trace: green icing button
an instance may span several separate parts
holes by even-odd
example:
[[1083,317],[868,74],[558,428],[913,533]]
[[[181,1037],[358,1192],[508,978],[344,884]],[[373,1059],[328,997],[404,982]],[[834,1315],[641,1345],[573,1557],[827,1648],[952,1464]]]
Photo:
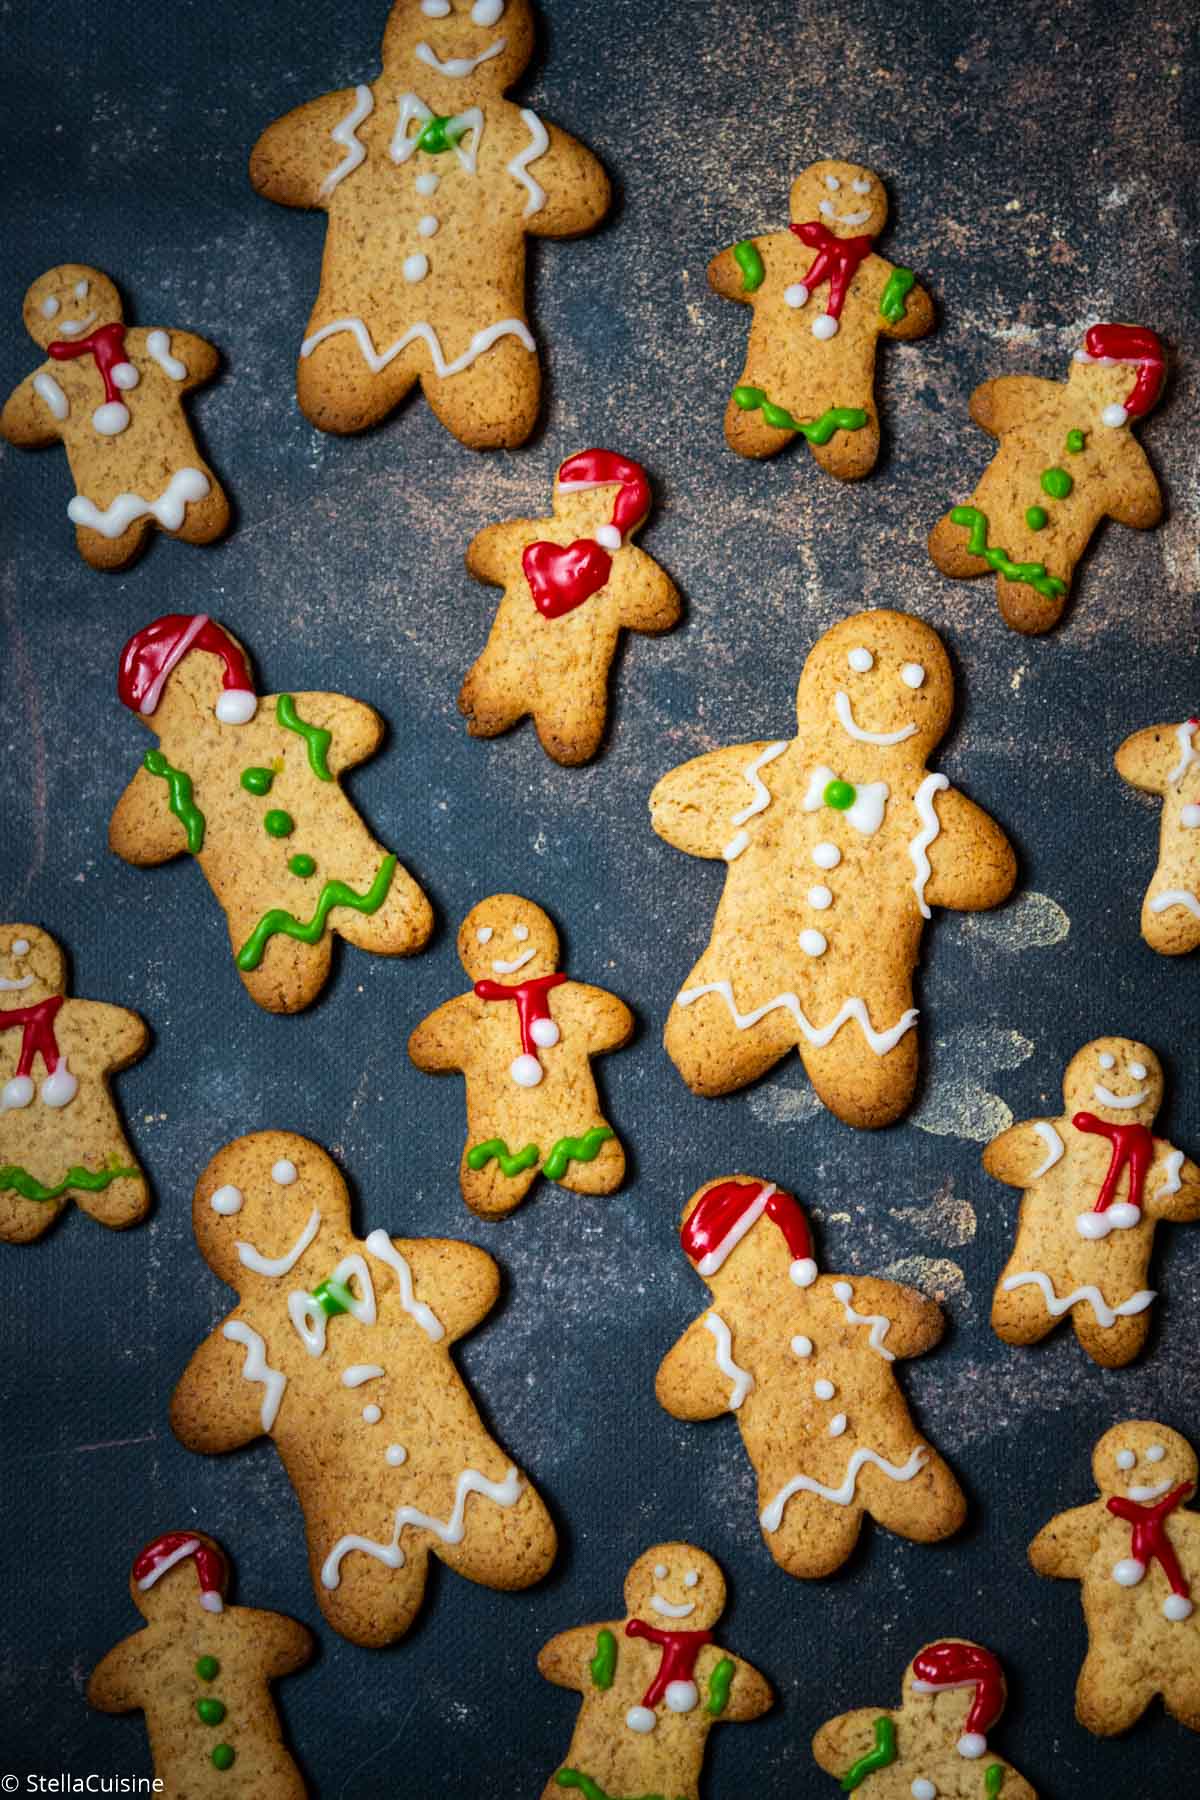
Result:
[[1066,439],[1066,448],[1068,452],[1078,454],[1084,450],[1086,440],[1085,433],[1079,429],[1073,429],[1068,432]]
[[213,1749],[211,1756],[211,1761],[218,1770],[225,1771],[231,1767],[235,1760],[235,1753],[231,1746],[224,1744],[220,1744]]
[[1035,505],[1028,508],[1025,514],[1025,521],[1030,530],[1041,531],[1048,523],[1048,514],[1044,508]]
[[195,1703],[198,1716],[204,1724],[212,1726],[219,1725],[226,1716],[226,1707],[220,1700],[209,1698],[202,1698]]
[[220,1669],[219,1661],[215,1657],[209,1656],[202,1656],[195,1665],[195,1672],[199,1679],[209,1682],[215,1679]]
[[243,771],[241,778],[241,785],[244,790],[259,797],[264,797],[270,792],[274,779],[274,771],[261,767],[250,767]]
[[291,858],[288,865],[290,872],[299,877],[310,877],[316,872],[316,863],[313,857],[305,853],[299,853]]
[[824,803],[835,811],[847,811],[855,802],[855,789],[851,783],[836,779],[826,785],[823,795]]
[[1074,484],[1072,479],[1066,471],[1058,467],[1052,467],[1042,472],[1041,485],[1044,492],[1055,499],[1065,499],[1071,492]]
[[264,827],[268,834],[275,838],[282,838],[291,835],[295,827],[294,820],[290,814],[281,810],[271,810],[264,817]]

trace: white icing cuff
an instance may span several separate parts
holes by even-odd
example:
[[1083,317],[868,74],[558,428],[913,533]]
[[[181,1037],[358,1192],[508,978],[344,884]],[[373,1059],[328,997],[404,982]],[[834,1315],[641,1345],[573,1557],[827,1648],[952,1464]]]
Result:
[[41,1096],[43,1104],[53,1109],[65,1107],[74,1099],[78,1091],[78,1080],[68,1069],[64,1058],[49,1077],[42,1083]]
[[630,1708],[626,1715],[626,1724],[629,1729],[640,1734],[647,1734],[655,1730],[656,1718],[654,1712],[643,1706],[639,1705]]
[[216,716],[221,723],[241,725],[249,722],[255,717],[257,710],[257,698],[252,692],[238,689],[226,689],[219,695],[215,708]]
[[525,1088],[534,1088],[543,1080],[543,1069],[537,1057],[527,1054],[521,1054],[510,1064],[510,1076],[516,1084]]
[[986,1751],[986,1739],[982,1734],[969,1732],[964,1734],[958,1739],[957,1748],[960,1755],[969,1760],[975,1760],[981,1757]]
[[1106,426],[1116,428],[1126,425],[1129,416],[1127,410],[1123,405],[1117,403],[1104,407],[1101,416],[1102,423]]
[[224,1608],[222,1597],[214,1591],[201,1593],[200,1600],[201,1607],[208,1612],[216,1614],[223,1612]]
[[1192,1600],[1185,1595],[1171,1594],[1165,1600],[1162,1608],[1163,1614],[1170,1622],[1181,1622],[1190,1617],[1194,1609]]
[[29,1105],[34,1097],[34,1084],[29,1076],[17,1076],[9,1080],[0,1091],[0,1111],[21,1109]]
[[789,1272],[792,1282],[800,1288],[806,1288],[812,1285],[817,1278],[818,1270],[815,1260],[811,1258],[800,1258],[792,1261]]
[[117,387],[123,391],[128,391],[136,388],[140,381],[140,377],[136,367],[127,361],[115,365],[111,371],[112,380]]
[[811,334],[820,341],[826,341],[833,338],[839,332],[839,321],[828,314],[821,314],[814,321]]
[[549,1018],[533,1020],[530,1026],[530,1035],[535,1043],[541,1048],[552,1047],[558,1043],[561,1035],[559,1027],[556,1022]]
[[667,1685],[664,1696],[665,1704],[669,1710],[678,1714],[685,1714],[695,1710],[699,1700],[698,1690],[695,1683],[690,1680],[674,1680]]
[[614,526],[610,524],[599,526],[594,534],[595,541],[603,548],[614,553],[622,547],[622,540],[620,531]]
[[1113,1568],[1112,1575],[1117,1584],[1126,1587],[1138,1586],[1145,1574],[1145,1564],[1134,1558],[1127,1558],[1119,1561]]
[[794,309],[802,308],[807,302],[809,298],[809,288],[802,282],[789,285],[784,292],[785,304]]
[[92,416],[92,423],[98,434],[105,436],[116,436],[123,432],[130,423],[130,415],[128,409],[122,402],[114,401],[105,404],[96,409]]

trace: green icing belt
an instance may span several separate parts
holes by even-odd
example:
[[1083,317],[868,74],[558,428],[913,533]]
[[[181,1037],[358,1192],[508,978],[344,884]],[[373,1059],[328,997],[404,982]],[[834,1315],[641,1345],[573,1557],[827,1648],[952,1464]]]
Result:
[[875,1771],[890,1766],[897,1758],[895,1724],[888,1716],[881,1716],[874,1723],[875,1744],[873,1750],[867,1753],[855,1763],[843,1778],[840,1785],[843,1792],[852,1792]]
[[195,856],[203,846],[206,825],[205,816],[194,802],[192,780],[186,773],[170,765],[162,750],[150,750],[144,757],[143,766],[147,772],[167,781],[169,810],[184,825],[188,851]]
[[869,417],[864,409],[843,407],[830,407],[817,420],[807,423],[795,420],[787,410],[770,403],[762,389],[749,386],[734,387],[732,398],[742,411],[761,410],[764,422],[773,428],[801,433],[813,444],[825,446],[837,430],[855,431],[864,427]]
[[329,730],[313,726],[301,718],[296,709],[294,697],[288,693],[277,698],[276,715],[277,721],[281,727],[302,737],[306,741],[309,763],[314,775],[326,782],[334,780],[327,763],[327,752],[333,736]]
[[324,933],[329,913],[336,907],[345,906],[367,916],[376,913],[386,900],[397,862],[396,855],[390,854],[385,856],[368,891],[361,895],[339,880],[330,880],[323,887],[311,920],[300,922],[286,909],[276,908],[265,913],[235,957],[237,967],[245,972],[257,969],[261,962],[268,942],[274,935],[282,934],[310,945],[315,944]]
[[906,316],[906,302],[907,296],[915,284],[915,273],[907,268],[896,266],[887,281],[880,300],[880,313],[889,323],[896,324]]
[[988,524],[987,516],[975,507],[963,505],[954,507],[949,515],[952,524],[969,529],[968,550],[971,555],[983,558],[991,568],[1011,582],[1031,585],[1044,599],[1054,599],[1066,593],[1066,582],[1048,574],[1043,563],[1037,562],[1017,564],[1011,561],[1005,548],[989,547],[987,540]]
[[747,239],[733,246],[733,256],[743,276],[743,292],[755,292],[765,279],[765,269],[761,255],[754,244]]
[[734,1661],[726,1656],[718,1662],[709,1681],[709,1692],[706,1709],[710,1716],[719,1717],[724,1711],[728,1703],[730,1689],[735,1669]]
[[[606,1792],[599,1784],[583,1773],[569,1768],[563,1768],[556,1775],[556,1784],[561,1788],[577,1790],[584,1796],[584,1800],[611,1800]],[[638,1798],[641,1800],[666,1800],[662,1794],[649,1794]],[[631,1795],[630,1800],[635,1800]]]
[[481,1171],[493,1158],[498,1161],[505,1176],[511,1179],[537,1163],[541,1152],[532,1142],[517,1153],[509,1153],[505,1139],[493,1138],[471,1148],[467,1154],[467,1164],[474,1171]]
[[[580,1137],[564,1136],[555,1143],[544,1163],[542,1172],[549,1180],[560,1181],[573,1161],[588,1162],[595,1160],[603,1143],[615,1135],[608,1126],[595,1126]],[[513,1178],[536,1164],[540,1155],[539,1147],[531,1143],[517,1152],[510,1152],[504,1139],[493,1138],[470,1148],[467,1153],[467,1165],[474,1171],[480,1171],[494,1159],[498,1161],[505,1177]]]
[[23,1168],[16,1165],[0,1166],[0,1192],[14,1190],[28,1201],[45,1202],[56,1200],[70,1189],[92,1193],[104,1190],[114,1180],[124,1178],[137,1179],[139,1172],[135,1168],[117,1167],[105,1169],[94,1173],[79,1166],[70,1167],[60,1182],[52,1187],[44,1186]]

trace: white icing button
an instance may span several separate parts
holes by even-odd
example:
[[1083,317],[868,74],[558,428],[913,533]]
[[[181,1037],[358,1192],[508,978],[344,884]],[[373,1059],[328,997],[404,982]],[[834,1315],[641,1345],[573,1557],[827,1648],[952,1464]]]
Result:
[[815,1281],[818,1272],[816,1262],[811,1258],[798,1258],[791,1263],[789,1271],[790,1278],[794,1284],[801,1288],[807,1288]]
[[1111,1053],[1105,1052],[1101,1052],[1098,1058],[1100,1068],[1107,1071],[1112,1069],[1115,1064],[1115,1058]]
[[626,1715],[626,1724],[629,1729],[640,1734],[647,1734],[653,1731],[656,1723],[655,1714],[649,1708],[639,1705],[629,1709]]
[[69,1104],[75,1097],[78,1091],[78,1080],[66,1067],[65,1060],[43,1083],[41,1089],[41,1098],[44,1105],[53,1109],[61,1108]]
[[814,321],[812,328],[812,335],[820,341],[826,341],[831,339],[839,332],[839,321],[828,314],[821,314]]
[[439,220],[434,215],[425,215],[419,221],[417,227],[418,234],[424,238],[429,238],[437,233],[439,226]]
[[421,281],[427,276],[429,267],[428,260],[422,253],[415,253],[405,258],[402,267],[404,278],[409,284],[415,284]]
[[1200,828],[1200,804],[1188,803],[1181,808],[1180,819],[1182,826],[1186,828]]
[[599,527],[594,533],[595,541],[603,548],[614,553],[622,547],[622,539],[620,531],[614,526],[610,524],[606,524]]
[[510,1076],[517,1085],[527,1088],[536,1087],[542,1081],[544,1072],[538,1058],[529,1054],[522,1054],[515,1059],[510,1066]]
[[386,1449],[385,1458],[389,1465],[397,1467],[405,1463],[407,1459],[407,1452],[404,1446],[397,1444],[392,1444]]
[[830,842],[820,842],[813,849],[811,854],[813,863],[823,870],[829,871],[838,866],[842,858],[842,854],[837,845]]
[[217,1189],[211,1197],[210,1203],[213,1210],[224,1216],[230,1216],[240,1212],[244,1203],[244,1198],[241,1190],[236,1185],[226,1184]]
[[819,931],[811,928],[803,931],[799,934],[798,942],[801,949],[808,955],[815,958],[824,954],[828,947],[827,938]]
[[1114,428],[1123,426],[1127,422],[1128,416],[1126,408],[1119,404],[1112,404],[1104,408],[1101,415],[1102,424]]
[[1122,1587],[1132,1587],[1138,1585],[1145,1575],[1145,1564],[1134,1558],[1126,1558],[1117,1562],[1112,1571],[1113,1579]]
[[1117,1452],[1115,1459],[1118,1468],[1125,1470],[1131,1469],[1135,1466],[1137,1458],[1134,1452],[1128,1449],[1123,1449]]
[[1189,1597],[1179,1594],[1171,1594],[1164,1601],[1162,1609],[1164,1615],[1169,1621],[1180,1622],[1190,1617],[1193,1610],[1193,1603]]
[[838,1413],[831,1421],[828,1427],[828,1434],[833,1437],[840,1437],[847,1430],[847,1416],[843,1413]]
[[1149,1447],[1146,1452],[1146,1460],[1153,1463],[1161,1462],[1165,1458],[1166,1452],[1163,1446],[1156,1444]]
[[111,371],[111,376],[115,385],[123,391],[128,391],[137,387],[141,377],[135,366],[126,361],[114,365]]
[[915,690],[922,686],[926,677],[926,671],[920,664],[912,663],[907,663],[902,666],[900,673],[902,681],[909,687]]
[[873,668],[875,659],[872,653],[864,647],[856,647],[849,652],[847,660],[850,668],[856,672],[862,673],[867,672]]
[[476,934],[477,942],[481,945],[485,945],[489,943],[494,935],[493,928],[484,926],[477,929]]
[[530,1027],[530,1035],[535,1043],[542,1048],[551,1047],[558,1043],[560,1038],[560,1029],[556,1022],[548,1018],[532,1020]]
[[818,1379],[814,1384],[814,1393],[818,1398],[826,1400],[833,1398],[836,1391],[835,1385],[827,1379]]
[[272,1179],[277,1185],[290,1186],[298,1180],[298,1172],[293,1162],[288,1159],[281,1159],[274,1164],[272,1170]]
[[241,689],[225,689],[219,696],[214,709],[215,715],[220,722],[227,724],[245,724],[254,719],[257,709],[257,699],[253,692]]
[[378,1423],[382,1416],[381,1408],[377,1405],[372,1403],[365,1406],[362,1411],[362,1419],[369,1424]]
[[1137,1080],[1141,1080],[1145,1078],[1147,1074],[1147,1069],[1145,1064],[1135,1061],[1129,1064],[1129,1073]]
[[798,1358],[807,1358],[812,1355],[813,1347],[811,1339],[801,1334],[791,1338],[790,1348]]
[[49,320],[55,318],[60,310],[60,302],[52,296],[48,296],[41,304],[40,309],[42,316]]
[[785,288],[784,296],[785,304],[794,309],[800,309],[806,304],[809,298],[809,289],[803,282],[791,284]]
[[128,410],[122,402],[116,401],[107,403],[96,409],[92,416],[92,423],[98,434],[106,436],[116,436],[123,432],[131,421]]
[[910,1792],[914,1800],[937,1800],[938,1790],[933,1782],[923,1777],[919,1777],[913,1781]]
[[18,1076],[9,1080],[0,1092],[0,1111],[24,1108],[30,1104],[34,1095],[34,1085],[32,1079],[27,1076]]
[[833,898],[832,892],[828,886],[823,884],[815,884],[808,892],[807,897],[808,903],[814,910],[825,910],[831,906]]
[[522,943],[526,942],[529,936],[529,928],[523,924],[514,925],[512,935],[517,941]]
[[440,178],[435,174],[430,172],[417,175],[415,187],[418,194],[424,197],[432,196],[437,190],[440,184]]
[[665,1704],[670,1711],[680,1714],[691,1712],[698,1704],[699,1696],[696,1684],[690,1680],[674,1680],[667,1685],[664,1695]]
[[28,940],[20,938],[13,941],[10,947],[10,953],[17,957],[22,957],[28,953],[30,946]]

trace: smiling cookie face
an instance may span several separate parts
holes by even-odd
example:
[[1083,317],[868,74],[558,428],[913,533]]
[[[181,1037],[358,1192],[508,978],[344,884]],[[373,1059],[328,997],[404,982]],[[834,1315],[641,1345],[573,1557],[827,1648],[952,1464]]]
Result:
[[290,1286],[310,1288],[333,1258],[326,1247],[349,1236],[349,1199],[342,1177],[330,1158],[312,1142],[289,1133],[263,1132],[236,1140],[216,1154],[199,1180],[193,1204],[193,1222],[199,1248],[212,1269],[232,1286],[244,1291],[258,1278],[271,1282],[290,1276]]
[[55,940],[36,927],[24,924],[0,925],[0,1010],[29,1007],[66,992],[65,958]]
[[458,953],[471,982],[494,980],[513,985],[558,971],[559,953],[558,933],[546,914],[534,904],[516,895],[495,895],[476,906],[467,917],[458,933]]
[[711,1630],[720,1618],[725,1606],[726,1590],[721,1570],[709,1556],[684,1543],[667,1543],[650,1548],[632,1565],[624,1584],[624,1597],[629,1616],[664,1628],[690,1631]]
[[878,236],[887,221],[888,203],[883,184],[872,171],[862,166],[839,161],[827,160],[812,164],[793,181],[790,197],[791,218],[798,223],[819,220],[835,237]]
[[396,0],[385,33],[382,56],[388,76],[428,99],[433,92],[449,111],[489,95],[501,95],[523,71],[532,53],[534,30],[529,0]]
[[855,613],[819,638],[803,668],[797,694],[797,717],[802,730],[815,724],[822,734],[845,747],[847,740],[884,751],[903,745],[905,758],[923,760],[945,734],[953,706],[953,684],[948,658],[937,634],[912,616],[888,610]]
[[1092,1458],[1093,1474],[1102,1497],[1122,1497],[1140,1505],[1149,1505],[1182,1484],[1197,1482],[1198,1460],[1187,1440],[1168,1427],[1151,1421],[1128,1421],[1110,1429],[1097,1443]]
[[1112,1123],[1151,1125],[1163,1101],[1163,1076],[1160,1063],[1150,1047],[1131,1040],[1111,1037],[1094,1040],[1076,1053],[1065,1072],[1063,1089],[1068,1116],[1080,1111],[1092,1112]]
[[50,270],[38,278],[28,289],[23,302],[23,319],[30,336],[43,349],[53,342],[77,340],[104,325],[122,322],[123,310],[116,288],[106,275],[87,266],[67,264]]

